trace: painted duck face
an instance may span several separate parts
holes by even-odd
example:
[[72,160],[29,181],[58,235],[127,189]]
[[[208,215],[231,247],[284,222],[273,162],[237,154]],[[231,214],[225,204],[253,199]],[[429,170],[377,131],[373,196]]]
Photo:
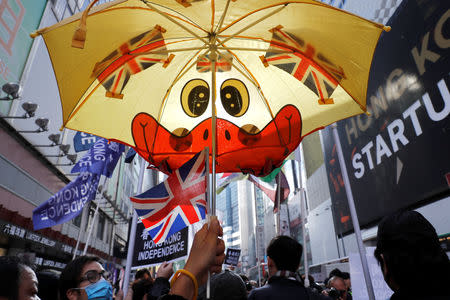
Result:
[[[253,124],[250,119],[245,119],[253,108],[249,91],[246,84],[242,80],[235,78],[226,78],[218,87],[216,103],[217,118],[216,123],[216,142],[217,148],[216,172],[241,172],[254,174],[260,176],[267,175],[275,168],[279,166],[289,153],[293,151],[299,144],[302,124],[300,113],[294,105],[287,105],[281,108],[274,117],[269,117],[265,114],[267,121],[259,119]],[[199,120],[196,126],[190,129],[180,126],[171,130],[167,129],[153,117],[146,113],[138,113],[132,121],[132,134],[136,145],[135,150],[149,161],[153,166],[166,173],[178,168],[196,153],[212,145],[212,129],[211,106],[212,90],[207,81],[201,78],[196,78],[186,82],[180,93],[178,107],[187,118]],[[256,113],[252,110],[253,120]]]

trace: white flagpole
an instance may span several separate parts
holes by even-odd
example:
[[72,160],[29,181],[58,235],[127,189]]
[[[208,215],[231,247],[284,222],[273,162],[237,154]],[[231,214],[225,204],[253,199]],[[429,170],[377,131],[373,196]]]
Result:
[[96,209],[93,216],[89,229],[88,235],[87,238],[83,252],[83,255],[86,255],[87,251],[87,249],[89,245],[91,239],[93,228],[95,224],[96,218],[98,214],[98,211],[100,203],[96,203]]
[[[281,181],[281,177],[279,174],[281,173],[278,173],[276,179],[277,177],[277,190],[276,199],[277,203],[276,203],[278,208],[276,221],[277,223],[277,235],[280,235],[281,231],[280,224],[281,226],[280,222],[281,206],[280,208],[281,189],[280,185]],[[278,171],[281,172],[281,171],[282,170]]]
[[[130,279],[131,267],[134,249],[136,234],[136,232],[138,217],[135,209],[133,207],[133,214],[132,223],[128,245],[127,257],[124,280],[122,288],[124,293],[124,299],[125,299],[128,291],[128,287]],[[145,167],[145,160],[141,157],[141,163],[139,175],[138,182],[137,194],[140,194],[142,191]]]
[[305,287],[309,287],[310,286],[309,277],[309,270],[307,258],[307,253],[306,248],[307,250],[306,239],[306,235],[305,224],[307,219],[306,214],[306,203],[305,190],[302,186],[300,189],[301,197],[301,215],[303,242],[303,256],[304,262],[305,278],[304,283]]
[[367,260],[365,248],[363,244],[359,223],[354,202],[354,200],[344,159],[342,148],[340,141],[336,123],[331,125],[339,161],[344,182],[345,189],[348,201],[351,216],[355,233],[356,239],[358,245],[359,253],[362,265],[365,280],[368,294],[370,300],[375,300],[375,297],[372,283]]
[[80,226],[79,229],[76,246],[75,246],[72,259],[73,260],[76,258],[79,245],[81,241],[84,237],[83,233],[86,231],[88,224],[88,219],[90,204],[90,202],[83,207],[83,208]]
[[[216,205],[215,201],[216,197],[216,141],[216,107],[215,103],[216,99],[216,63],[218,55],[216,47],[212,46],[216,44],[216,39],[215,35],[211,37],[209,42],[210,48],[210,53],[212,80],[212,101],[211,105],[212,111],[212,126],[211,131],[212,135],[211,140],[212,140],[211,151],[212,156],[211,171],[211,182],[210,213],[209,211],[210,218],[216,215]],[[210,299],[210,281],[211,275],[208,271],[208,277],[206,289],[206,299]]]
[[[89,230],[87,237],[87,238],[83,252],[83,255],[86,255],[87,251],[91,238],[93,229],[98,212],[100,201],[97,203],[96,204],[96,209],[90,225]],[[104,176],[103,185],[101,185],[102,189],[104,188],[108,177]],[[96,194],[97,195],[98,193],[98,189],[97,187]]]
[[301,212],[301,221],[303,240],[303,256],[304,262],[305,278],[304,283],[305,287],[309,287],[310,284],[309,279],[309,270],[307,258],[306,232],[305,228],[305,224],[307,219],[306,204],[306,199],[305,194],[306,192],[303,186],[303,184],[301,158],[300,145],[295,151],[295,157],[299,165],[299,175],[298,173],[299,181],[300,200]]

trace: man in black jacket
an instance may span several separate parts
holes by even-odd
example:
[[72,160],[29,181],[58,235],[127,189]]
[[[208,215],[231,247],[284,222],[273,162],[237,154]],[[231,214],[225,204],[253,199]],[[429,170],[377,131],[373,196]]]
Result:
[[416,300],[421,299],[425,300],[438,299],[450,299],[450,289],[447,287],[450,282],[450,261],[446,254],[440,245],[437,233],[432,225],[419,213],[415,211],[406,211],[385,217],[380,223],[378,227],[377,242],[377,246],[374,254],[379,263],[384,276],[385,281],[394,292],[390,300],[412,299]]
[[302,245],[293,239],[287,236],[277,236],[271,240],[267,249],[268,271],[269,275],[268,284],[251,292],[249,296],[249,300],[262,300],[281,299],[288,300],[293,299],[300,300],[327,299],[329,298],[315,293],[304,287],[301,280],[296,272],[299,267],[302,253]]

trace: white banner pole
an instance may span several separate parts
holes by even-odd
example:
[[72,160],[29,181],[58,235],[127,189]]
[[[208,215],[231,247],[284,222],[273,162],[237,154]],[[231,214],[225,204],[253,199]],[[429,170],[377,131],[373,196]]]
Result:
[[348,201],[351,216],[354,229],[360,257],[367,289],[368,294],[370,300],[375,300],[375,296],[368,265],[365,248],[363,244],[359,223],[354,202],[354,200],[344,159],[342,148],[340,141],[336,123],[331,125],[339,161],[344,182],[345,189]]
[[[137,213],[133,207],[133,215],[129,241],[128,244],[127,257],[124,280],[122,288],[124,293],[124,299],[125,299],[128,291],[128,287],[130,280],[131,267],[134,250],[135,241],[138,218]],[[141,157],[141,163],[138,181],[138,185],[137,194],[140,194],[142,191],[144,175],[145,167],[145,160]]]
[[88,224],[88,216],[89,214],[90,202],[83,207],[82,214],[77,241],[75,248],[74,248],[72,260],[73,260],[76,258],[79,245],[81,241],[84,237],[83,233],[86,231]]

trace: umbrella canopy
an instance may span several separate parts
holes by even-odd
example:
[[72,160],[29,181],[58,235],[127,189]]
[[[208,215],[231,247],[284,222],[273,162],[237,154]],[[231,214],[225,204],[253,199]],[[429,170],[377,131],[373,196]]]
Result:
[[239,1],[213,0],[119,0],[92,7],[93,1],[87,10],[50,27],[40,30],[31,36],[42,35],[49,51],[59,88],[63,111],[63,127],[94,134],[130,145],[154,166],[166,172],[177,168],[206,146],[210,147],[217,172],[244,172],[262,176],[279,166],[287,155],[296,148],[303,137],[316,130],[337,121],[366,111],[366,90],[373,53],[381,32],[389,28],[319,2],[311,0],[298,1],[252,0]]

